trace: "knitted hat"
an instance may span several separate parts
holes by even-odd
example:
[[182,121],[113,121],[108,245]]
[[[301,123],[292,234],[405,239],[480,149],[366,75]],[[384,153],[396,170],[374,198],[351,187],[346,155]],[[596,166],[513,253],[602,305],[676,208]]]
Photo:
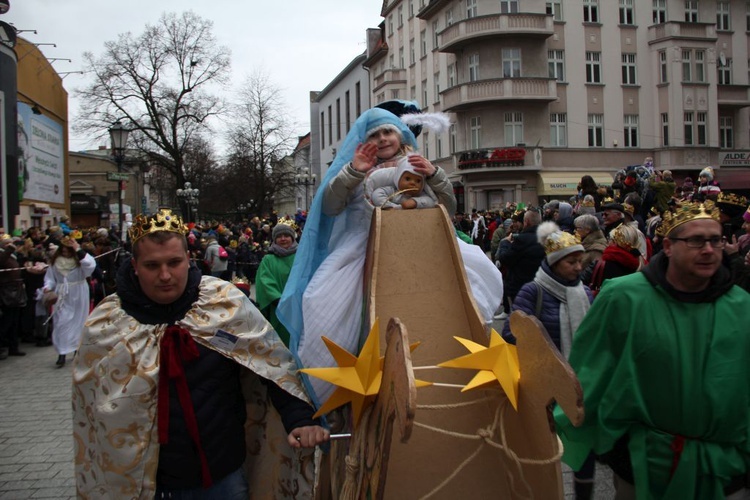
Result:
[[577,236],[564,232],[553,222],[544,222],[537,228],[537,238],[540,244],[544,247],[548,264],[552,266],[566,256],[576,252],[584,252],[585,250]]
[[293,240],[296,239],[296,234],[293,228],[287,224],[279,223],[273,228],[272,235],[272,240],[274,241],[281,235],[285,234],[291,237]]
[[703,169],[702,169],[699,174],[699,178],[702,177],[706,177],[707,181],[709,182],[713,181],[714,177],[714,172],[712,167],[707,167]]

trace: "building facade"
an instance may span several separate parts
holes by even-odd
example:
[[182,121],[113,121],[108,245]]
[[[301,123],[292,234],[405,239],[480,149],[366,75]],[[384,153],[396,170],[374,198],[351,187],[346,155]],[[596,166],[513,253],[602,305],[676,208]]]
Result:
[[448,133],[440,135],[425,133],[418,139],[422,153],[452,174],[460,209],[496,209],[508,202],[538,203],[546,199],[572,196],[582,175],[591,175],[601,184],[611,183],[615,172],[653,157],[656,169],[671,169],[678,183],[689,176],[696,180],[699,170],[711,164],[723,188],[750,194],[749,60],[750,4],[744,1],[675,0],[384,0],[381,11],[383,21],[378,30],[368,30],[367,58],[362,65],[369,71],[372,104],[395,98],[419,101],[424,111],[449,112],[454,123]]

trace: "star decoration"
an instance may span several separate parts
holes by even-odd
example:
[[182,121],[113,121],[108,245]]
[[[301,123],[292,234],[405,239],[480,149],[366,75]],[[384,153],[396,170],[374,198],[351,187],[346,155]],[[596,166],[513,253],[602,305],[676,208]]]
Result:
[[520,369],[516,346],[508,343],[492,328],[489,348],[463,338],[453,337],[469,350],[469,354],[439,364],[439,367],[473,369],[479,371],[471,381],[463,388],[462,392],[472,389],[483,387],[499,382],[514,408],[517,410],[518,388],[520,377]]
[[[306,368],[299,371],[338,386],[333,393],[318,410],[314,416],[316,418],[348,403],[352,403],[352,408],[355,426],[359,423],[363,409],[372,404],[380,389],[384,362],[384,357],[380,357],[379,334],[379,321],[377,318],[362,348],[358,357],[350,353],[326,337],[322,338],[339,367],[327,368]],[[428,382],[415,381],[418,388],[432,384]],[[420,344],[416,343],[410,346],[411,352]]]

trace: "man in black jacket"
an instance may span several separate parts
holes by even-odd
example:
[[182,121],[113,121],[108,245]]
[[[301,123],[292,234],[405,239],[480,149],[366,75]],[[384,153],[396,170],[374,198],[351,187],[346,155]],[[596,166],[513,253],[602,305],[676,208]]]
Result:
[[[277,482],[270,486],[275,498],[283,497],[281,482],[288,480],[303,490],[305,478],[286,475],[278,469],[301,467],[291,448],[313,447],[328,439],[328,432],[317,424],[296,373],[296,365],[276,333],[244,295],[232,284],[202,275],[189,259],[183,222],[165,209],[152,217],[138,216],[130,231],[134,257],[117,272],[117,294],[104,299],[88,319],[74,370],[74,431],[76,439],[76,476],[79,496],[92,497],[112,493],[122,497],[193,498],[249,498],[247,477],[251,477],[252,492],[263,486],[257,472],[246,466],[246,457],[254,456],[254,462],[273,462],[271,451],[262,457],[257,450],[268,450],[261,441],[271,441],[271,424],[258,426],[258,414],[267,422],[276,414],[266,408],[270,399],[288,433],[285,442],[273,441],[276,454],[286,454],[281,465],[267,475]],[[246,447],[245,427],[262,427],[261,436],[248,439],[253,447]],[[243,391],[253,397],[246,402]]]
[[511,233],[501,241],[497,254],[497,259],[505,267],[507,274],[506,295],[511,303],[522,286],[526,283],[532,281],[545,255],[544,247],[538,242],[536,232],[541,219],[540,213],[529,209],[524,215],[522,231],[517,234]]

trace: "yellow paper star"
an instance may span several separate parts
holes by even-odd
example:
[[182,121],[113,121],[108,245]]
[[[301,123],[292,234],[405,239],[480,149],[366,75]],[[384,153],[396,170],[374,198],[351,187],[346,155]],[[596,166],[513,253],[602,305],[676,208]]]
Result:
[[350,402],[351,401],[355,427],[359,422],[363,409],[372,402],[379,391],[382,378],[382,364],[380,360],[379,335],[379,322],[377,318],[357,358],[324,336],[322,338],[337,363],[339,367],[325,368],[307,368],[300,371],[330,383],[337,386],[336,390],[315,414],[316,418]]
[[471,369],[479,370],[475,377],[463,388],[462,392],[472,389],[482,387],[499,382],[514,408],[517,409],[518,391],[520,376],[520,370],[516,346],[508,343],[492,328],[490,339],[490,346],[486,347],[466,339],[453,337],[469,350],[470,354],[441,363],[437,366],[443,367]]

